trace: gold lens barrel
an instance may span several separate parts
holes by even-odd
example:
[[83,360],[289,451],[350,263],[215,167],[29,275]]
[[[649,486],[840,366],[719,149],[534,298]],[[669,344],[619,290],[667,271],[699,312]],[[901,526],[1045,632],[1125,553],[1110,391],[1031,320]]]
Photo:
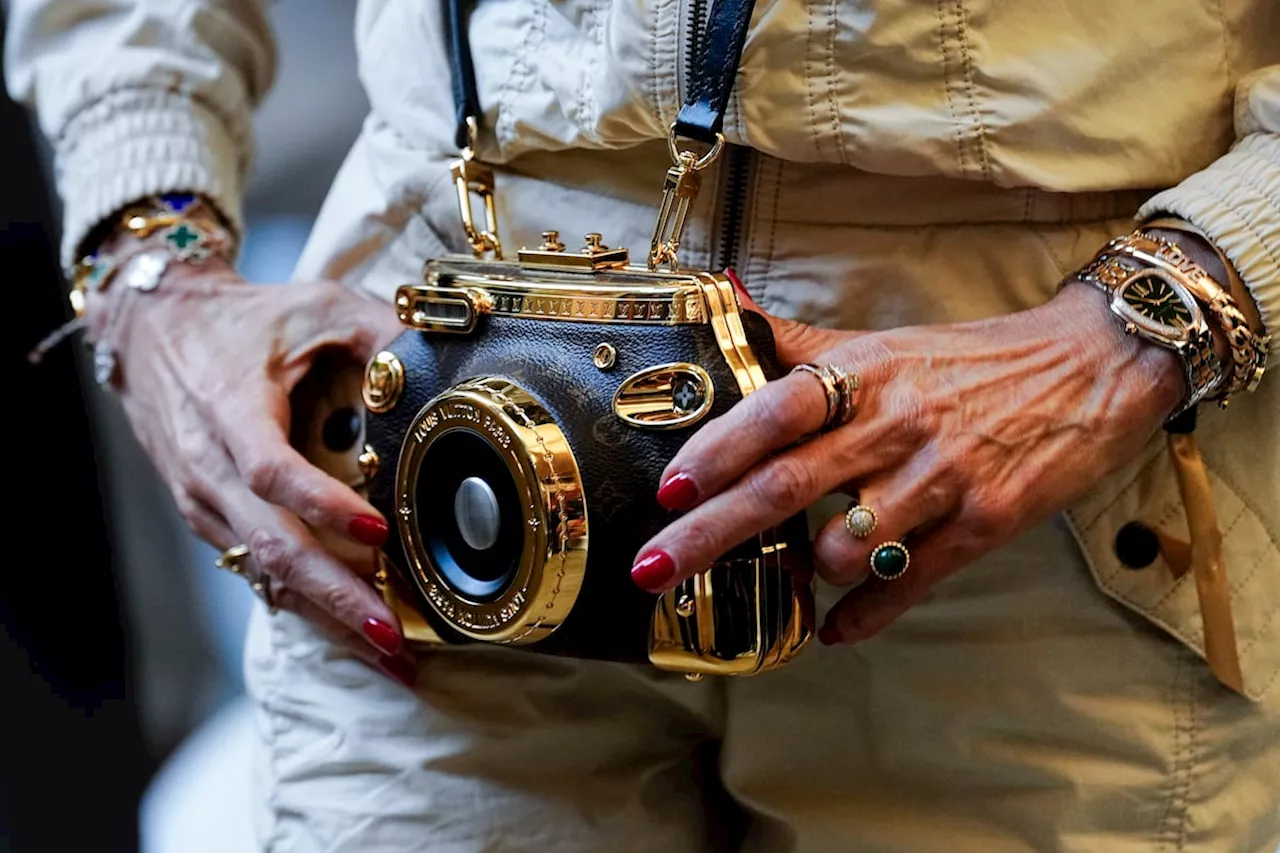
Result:
[[[415,585],[436,614],[458,633],[478,641],[518,645],[537,642],[554,632],[570,614],[582,586],[587,561],[588,527],[586,504],[579,469],[569,442],[552,417],[529,393],[509,380],[489,377],[471,380],[451,388],[427,403],[409,425],[397,468],[395,514]],[[440,441],[464,432],[482,440],[499,458],[512,483],[519,507],[505,508],[519,514],[521,544],[510,577],[487,596],[467,595],[452,578],[438,547],[433,546],[433,526],[442,523],[421,507],[423,489],[431,488],[433,471],[425,464]]]

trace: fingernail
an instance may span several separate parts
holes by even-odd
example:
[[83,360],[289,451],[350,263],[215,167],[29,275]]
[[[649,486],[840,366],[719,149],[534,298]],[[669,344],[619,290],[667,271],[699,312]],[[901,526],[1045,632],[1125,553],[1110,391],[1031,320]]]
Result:
[[399,652],[403,644],[403,637],[391,626],[375,618],[369,618],[362,625],[363,631],[368,640],[380,651],[387,655],[394,655]]
[[821,643],[828,646],[838,644],[843,640],[843,636],[839,628],[833,625],[824,625],[818,632],[818,638]]
[[698,491],[695,483],[687,474],[677,473],[666,480],[660,487],[656,495],[658,503],[666,509],[674,511],[687,509],[697,501]]
[[412,662],[400,657],[387,656],[380,659],[378,664],[379,668],[383,673],[408,687],[414,687],[418,674],[418,667]]
[[672,558],[664,551],[656,550],[644,556],[635,563],[631,570],[631,576],[635,584],[646,591],[658,592],[675,573],[675,564]]
[[384,545],[388,537],[389,531],[387,523],[379,518],[371,516],[356,516],[349,524],[349,533],[354,539],[365,544],[377,547]]

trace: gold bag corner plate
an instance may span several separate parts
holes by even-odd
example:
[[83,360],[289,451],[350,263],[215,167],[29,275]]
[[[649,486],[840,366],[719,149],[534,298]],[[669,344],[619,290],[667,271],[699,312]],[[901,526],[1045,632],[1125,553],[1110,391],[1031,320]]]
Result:
[[649,367],[630,376],[622,382],[613,399],[613,411],[620,420],[633,427],[652,430],[665,430],[685,428],[696,424],[708,415],[714,402],[714,384],[709,374],[700,366],[690,363],[672,363]]

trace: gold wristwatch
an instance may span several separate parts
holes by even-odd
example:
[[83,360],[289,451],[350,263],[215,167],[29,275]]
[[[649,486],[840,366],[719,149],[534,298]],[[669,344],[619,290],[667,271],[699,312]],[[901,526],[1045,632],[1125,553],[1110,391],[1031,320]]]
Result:
[[1230,376],[1215,351],[1213,333],[1197,295],[1201,278],[1213,281],[1207,272],[1178,251],[1176,264],[1166,249],[1176,247],[1152,235],[1137,232],[1114,240],[1091,262],[1078,273],[1076,277],[1101,287],[1110,297],[1110,309],[1123,324],[1126,332],[1174,352],[1182,365],[1187,383],[1187,392],[1172,417],[1223,390]]

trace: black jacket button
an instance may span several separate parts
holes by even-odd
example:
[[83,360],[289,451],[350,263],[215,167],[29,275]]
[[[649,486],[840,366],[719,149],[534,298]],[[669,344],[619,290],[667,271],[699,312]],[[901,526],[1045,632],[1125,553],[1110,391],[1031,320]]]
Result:
[[1114,552],[1122,564],[1131,569],[1143,569],[1153,564],[1160,554],[1160,546],[1158,538],[1154,531],[1140,522],[1130,522],[1119,528],[1114,541]]

